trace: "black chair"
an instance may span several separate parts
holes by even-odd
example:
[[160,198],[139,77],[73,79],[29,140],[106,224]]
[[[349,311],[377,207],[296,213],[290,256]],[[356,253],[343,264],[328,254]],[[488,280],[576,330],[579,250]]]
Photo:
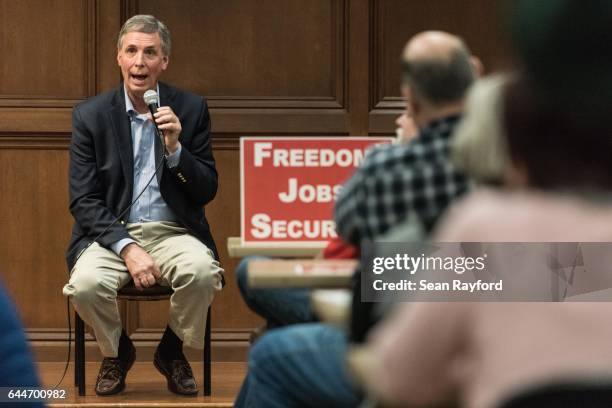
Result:
[[[85,329],[84,322],[75,311],[75,384],[78,388],[78,392],[80,396],[86,395],[85,386]],[[173,292],[172,288],[158,285],[140,290],[136,289],[132,281],[117,292],[117,300],[132,301],[156,301],[169,299]],[[205,333],[203,356],[203,380],[204,396],[211,396],[211,307],[209,306],[206,320]]]
[[577,382],[571,382],[546,385],[532,388],[517,394],[500,405],[500,408],[545,408],[552,407],[575,408],[607,408],[612,407],[612,383],[608,383],[604,381],[579,381]]

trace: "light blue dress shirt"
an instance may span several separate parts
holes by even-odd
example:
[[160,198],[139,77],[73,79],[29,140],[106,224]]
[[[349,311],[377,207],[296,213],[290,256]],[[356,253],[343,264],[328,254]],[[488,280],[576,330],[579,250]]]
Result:
[[[131,208],[128,219],[128,223],[140,223],[158,221],[176,222],[177,218],[161,196],[158,181],[154,174],[156,166],[154,142],[157,136],[154,124],[147,118],[147,114],[139,114],[134,108],[125,88],[124,88],[126,112],[130,118],[133,153],[133,191],[132,202],[144,190],[142,194]],[[179,144],[178,150],[166,157],[166,165],[170,168],[176,167],[179,161],[182,148]],[[135,241],[129,238],[124,238],[111,245],[111,249],[118,255],[125,246]],[[159,96],[159,85],[157,91]],[[150,179],[150,184],[146,186]]]

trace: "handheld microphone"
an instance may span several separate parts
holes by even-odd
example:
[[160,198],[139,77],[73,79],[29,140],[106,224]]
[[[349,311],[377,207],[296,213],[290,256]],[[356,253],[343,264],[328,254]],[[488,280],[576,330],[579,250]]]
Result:
[[[152,116],[157,112],[159,105],[159,99],[156,90],[148,90],[144,93],[143,98],[146,105],[147,105]],[[152,121],[154,125],[161,142],[162,147],[164,152],[167,153],[164,136],[162,131],[158,127],[154,117],[153,116]]]

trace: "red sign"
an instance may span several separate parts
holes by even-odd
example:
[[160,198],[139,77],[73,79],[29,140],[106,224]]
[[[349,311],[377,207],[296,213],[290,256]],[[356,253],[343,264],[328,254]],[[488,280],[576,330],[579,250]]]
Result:
[[310,137],[305,138],[283,137],[268,138],[250,137],[242,137],[241,142],[241,235],[243,244],[248,243],[270,244],[323,243],[336,236],[335,227],[333,220],[333,205],[342,185],[351,175],[363,159],[368,146],[379,143],[388,143],[393,139],[380,137]]

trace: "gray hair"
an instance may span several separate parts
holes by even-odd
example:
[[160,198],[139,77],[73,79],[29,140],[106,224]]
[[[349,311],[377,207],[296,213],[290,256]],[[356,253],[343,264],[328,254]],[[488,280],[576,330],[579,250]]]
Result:
[[507,137],[503,121],[503,94],[507,84],[515,80],[513,74],[498,74],[477,80],[468,93],[465,106],[465,113],[455,132],[452,144],[451,155],[453,163],[461,170],[479,183],[498,185],[503,183],[506,170],[509,165],[509,155],[507,143]]
[[162,51],[165,56],[169,56],[171,49],[171,37],[170,32],[166,25],[155,17],[151,15],[134,15],[124,23],[118,35],[117,44],[117,49],[120,50],[122,46],[122,42],[125,35],[130,32],[140,32],[149,34],[158,33],[160,37]]

